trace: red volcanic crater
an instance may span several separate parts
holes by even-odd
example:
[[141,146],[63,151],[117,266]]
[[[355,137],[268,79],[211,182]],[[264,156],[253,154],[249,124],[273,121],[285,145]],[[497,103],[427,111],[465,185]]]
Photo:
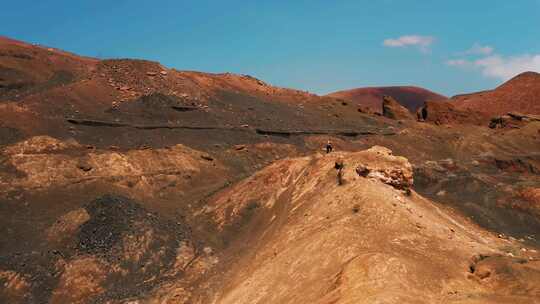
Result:
[[388,95],[394,98],[402,105],[412,112],[416,111],[419,108],[427,101],[445,100],[446,97],[437,93],[428,90],[423,88],[412,86],[391,86],[387,87],[370,87],[339,91],[326,96],[348,100],[357,103],[361,106],[370,108],[372,110],[377,111],[381,111],[382,102],[382,98],[384,95]]

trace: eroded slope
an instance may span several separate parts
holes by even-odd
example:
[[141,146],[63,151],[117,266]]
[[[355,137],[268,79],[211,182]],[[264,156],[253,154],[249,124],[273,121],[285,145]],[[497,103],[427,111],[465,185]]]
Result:
[[[203,212],[212,214],[223,230],[236,221],[247,221],[243,235],[232,244],[242,249],[228,271],[215,286],[217,293],[210,296],[212,303],[423,303],[526,303],[536,300],[540,292],[533,281],[540,279],[540,265],[536,251],[530,251],[518,244],[501,239],[440,205],[406,190],[412,179],[412,168],[405,158],[392,156],[386,148],[375,147],[369,150],[356,153],[339,153],[328,156],[316,156],[280,161],[217,196]],[[334,163],[344,162],[344,185],[338,185]]]

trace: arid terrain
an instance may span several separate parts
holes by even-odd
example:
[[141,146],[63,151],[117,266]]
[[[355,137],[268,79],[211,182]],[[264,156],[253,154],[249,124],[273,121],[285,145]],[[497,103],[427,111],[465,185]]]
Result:
[[[249,75],[215,74],[169,69],[156,62],[128,59],[100,60],[0,37],[0,256],[0,303],[221,304],[236,303],[540,303],[540,75],[528,71],[493,90],[448,98],[420,88],[368,88],[364,99],[356,99],[356,94],[319,96],[308,92],[275,87]],[[335,151],[326,155],[324,148],[329,139]]]
[[446,100],[447,97],[422,88],[410,86],[395,86],[391,87],[374,87],[360,88],[336,92],[328,95],[328,96],[340,99],[348,100],[373,112],[380,112],[381,110],[383,96],[388,95],[398,100],[405,107],[411,111],[414,112],[424,105],[425,101],[435,101]]
[[525,72],[517,76],[493,90],[455,96],[451,98],[460,109],[470,109],[480,111],[484,111],[490,114],[497,115],[507,114],[507,112],[518,111],[530,114],[540,114],[540,102],[538,98],[540,91],[538,84],[540,80],[540,74],[533,72]]

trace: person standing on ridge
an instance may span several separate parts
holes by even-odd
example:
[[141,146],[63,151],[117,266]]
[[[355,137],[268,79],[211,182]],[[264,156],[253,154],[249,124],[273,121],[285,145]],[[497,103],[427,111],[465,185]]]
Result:
[[334,167],[337,171],[337,177],[338,185],[342,185],[344,184],[343,173],[344,165],[344,161],[342,157],[341,156],[335,161],[335,165]]
[[331,142],[332,141],[328,140],[326,146],[326,152],[327,154],[333,151],[333,147]]

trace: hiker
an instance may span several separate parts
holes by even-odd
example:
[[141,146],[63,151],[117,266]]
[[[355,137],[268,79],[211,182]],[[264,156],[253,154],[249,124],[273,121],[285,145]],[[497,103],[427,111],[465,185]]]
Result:
[[335,168],[338,172],[337,173],[337,177],[338,185],[342,185],[344,183],[343,176],[344,162],[342,158],[339,158],[335,163]]
[[330,140],[328,140],[326,146],[326,152],[327,154],[331,152],[332,152],[333,148],[332,144]]

